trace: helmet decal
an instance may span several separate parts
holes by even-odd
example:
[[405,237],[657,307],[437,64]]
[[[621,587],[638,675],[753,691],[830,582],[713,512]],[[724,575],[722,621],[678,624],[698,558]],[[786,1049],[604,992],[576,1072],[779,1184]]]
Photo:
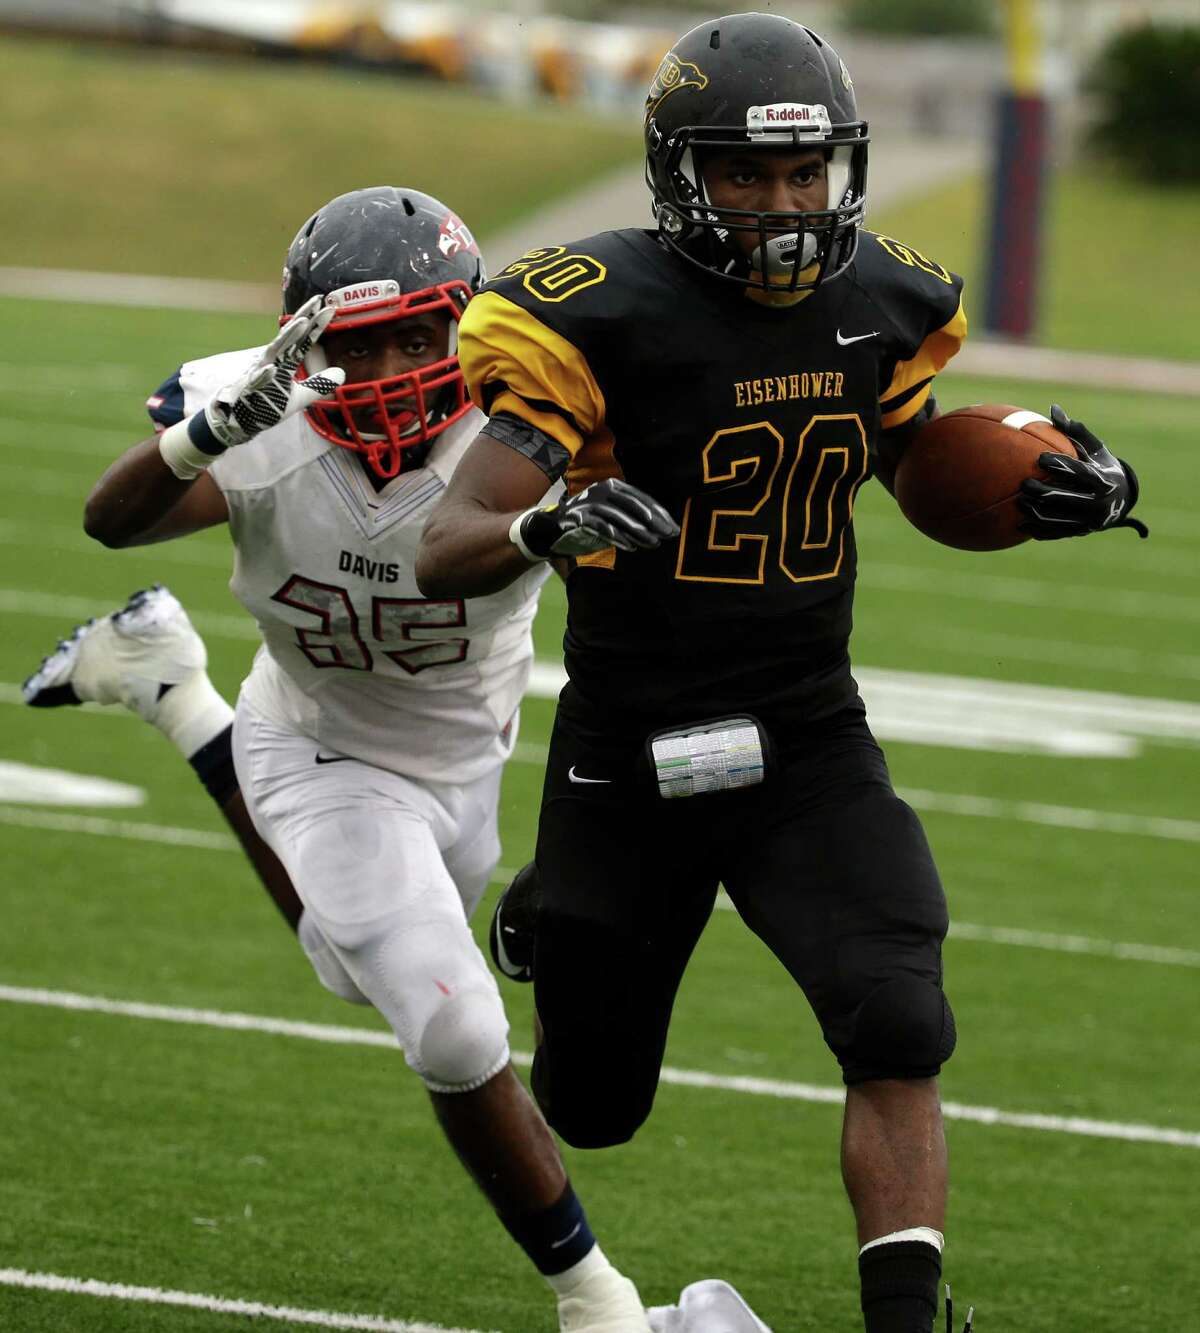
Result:
[[452,256],[462,250],[478,256],[480,251],[470,230],[454,213],[448,212],[441,225],[438,238],[438,247],[443,256]]
[[702,90],[708,86],[708,78],[694,63],[680,59],[672,50],[664,56],[648,90],[645,115],[648,121],[666,97],[682,88],[690,87]]

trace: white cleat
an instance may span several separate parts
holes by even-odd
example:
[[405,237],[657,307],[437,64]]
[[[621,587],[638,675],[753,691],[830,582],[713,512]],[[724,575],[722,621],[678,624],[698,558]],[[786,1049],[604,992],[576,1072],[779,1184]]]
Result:
[[560,1333],[653,1333],[634,1283],[613,1268],[607,1268],[588,1275],[570,1295],[559,1298],[558,1307]]
[[26,704],[47,707],[83,703],[122,704],[147,721],[155,722],[161,698],[170,688],[206,669],[206,648],[179,601],[162,584],[133,594],[125,606],[115,613],[77,627],[21,686]]
[[653,1307],[647,1312],[653,1333],[771,1333],[770,1329],[754,1313],[738,1292],[728,1283],[719,1279],[707,1279],[695,1282],[684,1288],[677,1305]]

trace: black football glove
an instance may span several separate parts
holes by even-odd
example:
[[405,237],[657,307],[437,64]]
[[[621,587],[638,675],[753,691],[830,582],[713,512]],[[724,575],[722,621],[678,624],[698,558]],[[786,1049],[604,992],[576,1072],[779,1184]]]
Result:
[[1078,446],[1080,457],[1050,451],[1039,456],[1038,466],[1051,475],[1048,481],[1031,478],[1023,481],[1017,503],[1029,517],[1020,527],[1038,541],[1077,536],[1118,527],[1131,527],[1144,539],[1149,531],[1139,520],[1128,516],[1139,495],[1137,478],[1130,466],[1114,456],[1081,422],[1071,420],[1059,405],[1051,406],[1051,423]]
[[614,547],[627,552],[657,547],[663,538],[677,536],[680,529],[667,511],[648,495],[621,479],[610,478],[592,484],[579,493],[552,506],[528,510],[513,523],[509,536],[529,559],[546,559],[552,556],[576,556]]

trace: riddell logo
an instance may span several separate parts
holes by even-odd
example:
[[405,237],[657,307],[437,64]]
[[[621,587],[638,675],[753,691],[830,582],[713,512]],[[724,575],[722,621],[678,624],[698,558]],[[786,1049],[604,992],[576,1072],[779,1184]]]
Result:
[[400,289],[397,281],[389,279],[347,286],[328,293],[326,299],[327,303],[341,309],[368,304],[398,296]]
[[761,136],[777,130],[783,131],[789,129],[805,132],[806,137],[817,139],[826,138],[832,131],[832,124],[826,107],[822,104],[779,103],[762,106],[750,106],[747,111],[747,133],[752,136]]

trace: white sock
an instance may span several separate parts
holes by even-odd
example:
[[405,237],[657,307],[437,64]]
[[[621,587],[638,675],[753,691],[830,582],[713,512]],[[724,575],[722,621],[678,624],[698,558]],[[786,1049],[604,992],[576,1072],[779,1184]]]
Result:
[[930,1227],[920,1226],[891,1233],[873,1240],[862,1246],[859,1252],[860,1255],[870,1249],[888,1243],[911,1241],[923,1242],[932,1245],[940,1254],[944,1247],[944,1235],[939,1231]]
[[595,1244],[584,1257],[571,1267],[558,1274],[545,1275],[545,1279],[559,1298],[569,1296],[584,1281],[596,1273],[612,1267],[599,1245]]
[[158,703],[153,722],[188,759],[227,728],[233,721],[234,711],[215,689],[205,671],[200,669],[170,688]]

